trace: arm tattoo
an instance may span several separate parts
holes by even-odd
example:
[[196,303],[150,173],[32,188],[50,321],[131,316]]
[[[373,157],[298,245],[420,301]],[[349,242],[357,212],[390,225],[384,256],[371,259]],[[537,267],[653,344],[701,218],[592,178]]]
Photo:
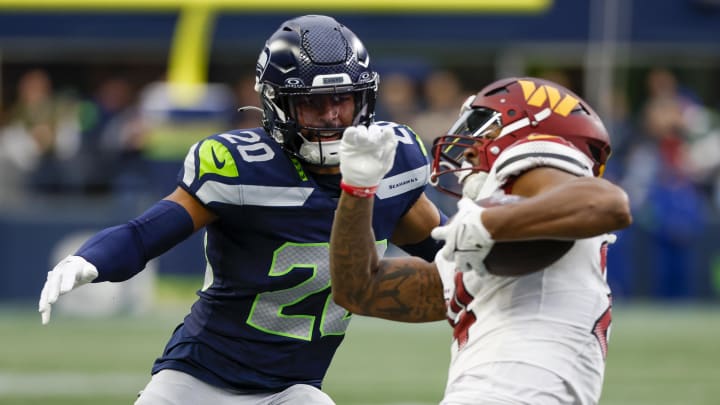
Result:
[[341,296],[360,314],[407,322],[418,322],[444,319],[445,307],[439,275],[433,265],[419,258],[399,258],[378,260],[374,235],[371,228],[372,212],[372,200],[342,196],[337,209],[331,240],[331,272],[334,294]]
[[432,266],[419,259],[398,258],[381,261],[370,289],[364,310],[373,315],[389,319],[412,322],[417,321],[439,320],[445,318],[446,308],[442,293],[442,287],[438,273]]

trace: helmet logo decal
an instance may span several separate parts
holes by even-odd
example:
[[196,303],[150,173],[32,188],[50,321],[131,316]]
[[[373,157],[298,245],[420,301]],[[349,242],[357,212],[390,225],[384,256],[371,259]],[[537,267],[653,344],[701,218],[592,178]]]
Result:
[[357,81],[363,83],[371,81],[372,77],[370,73],[368,72],[362,72],[359,77]]
[[286,87],[290,87],[299,88],[305,87],[304,82],[299,78],[287,78],[284,83]]
[[256,67],[256,78],[261,78],[264,74],[268,64],[269,58],[269,54],[270,52],[268,48],[265,48],[260,55],[257,62]]
[[530,106],[540,107],[547,102],[554,113],[564,116],[567,116],[579,103],[578,99],[568,94],[562,95],[558,89],[549,85],[542,85],[537,87],[533,81],[517,80],[521,86],[525,100]]

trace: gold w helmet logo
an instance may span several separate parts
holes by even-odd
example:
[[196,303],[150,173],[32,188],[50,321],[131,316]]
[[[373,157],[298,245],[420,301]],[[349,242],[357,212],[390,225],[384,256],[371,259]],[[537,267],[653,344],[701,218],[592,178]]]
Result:
[[541,107],[547,103],[553,112],[566,117],[579,103],[578,99],[568,94],[563,95],[557,88],[547,85],[536,86],[534,82],[523,80],[517,80],[521,86],[525,100],[530,106]]

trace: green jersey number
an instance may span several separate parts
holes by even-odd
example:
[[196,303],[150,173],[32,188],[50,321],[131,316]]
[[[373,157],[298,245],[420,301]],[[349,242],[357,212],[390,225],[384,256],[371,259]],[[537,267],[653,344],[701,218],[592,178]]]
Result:
[[[343,308],[334,303],[331,296],[329,266],[329,243],[286,243],[275,251],[272,264],[268,276],[273,277],[283,277],[300,268],[313,270],[312,276],[300,283],[288,289],[264,292],[257,295],[247,320],[248,324],[267,333],[310,341],[317,322],[321,336],[345,334],[351,315]],[[285,308],[295,305],[316,294],[323,294],[324,304],[318,320],[317,314],[297,314],[289,315],[284,312]],[[379,256],[385,252],[387,244],[385,240],[376,245]]]

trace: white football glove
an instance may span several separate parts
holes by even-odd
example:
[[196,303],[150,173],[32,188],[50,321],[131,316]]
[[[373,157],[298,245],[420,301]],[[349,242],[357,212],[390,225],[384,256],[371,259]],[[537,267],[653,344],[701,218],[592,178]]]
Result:
[[79,286],[90,282],[98,277],[98,272],[95,266],[87,261],[83,257],[71,255],[61,261],[48,273],[46,282],[41,293],[39,303],[39,311],[41,316],[43,326],[49,322],[51,314],[51,305],[55,303],[60,295],[64,294]]
[[484,264],[484,260],[494,244],[492,237],[482,222],[481,215],[485,208],[478,205],[469,198],[462,198],[458,203],[458,211],[446,225],[434,228],[432,232],[432,237],[439,240],[445,240],[445,244],[439,253],[447,260],[455,262],[457,269],[464,272],[469,271],[475,271],[482,274],[487,271]]
[[391,126],[379,126],[373,124],[368,127],[361,125],[349,127],[345,129],[340,145],[340,169],[343,180],[348,185],[360,187],[376,187],[393,165],[398,140]]

